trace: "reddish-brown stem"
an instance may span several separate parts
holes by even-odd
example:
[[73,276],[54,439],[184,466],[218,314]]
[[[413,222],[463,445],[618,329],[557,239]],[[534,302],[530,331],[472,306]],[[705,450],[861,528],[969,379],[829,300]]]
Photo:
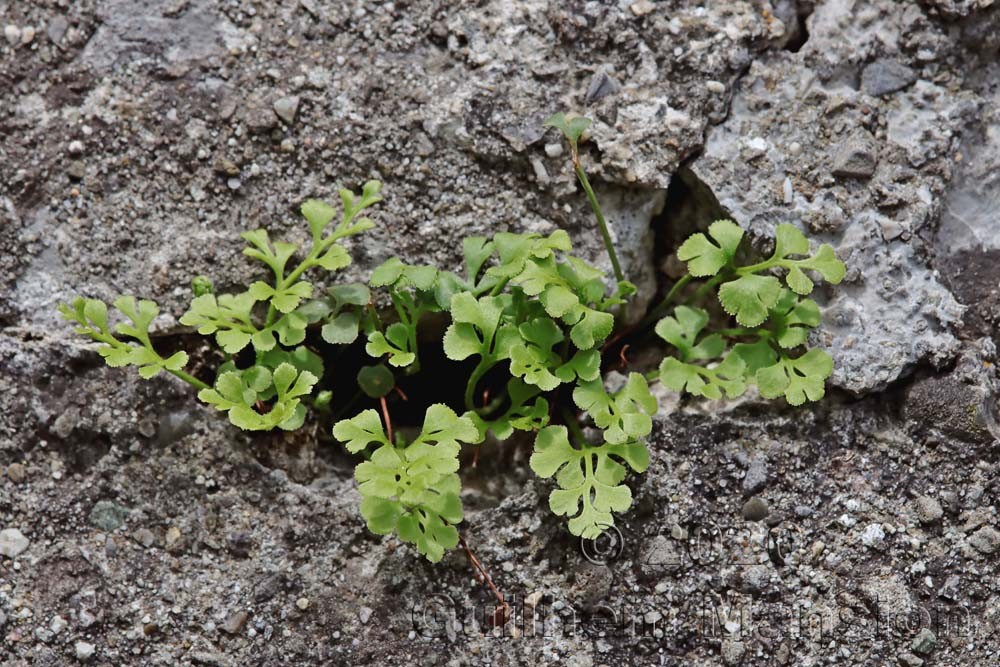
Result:
[[629,363],[628,359],[626,355],[630,347],[630,344],[624,344],[619,352],[620,368],[623,370],[628,367]]
[[497,600],[504,611],[504,622],[511,617],[511,607],[506,601],[481,563],[472,551],[464,537],[459,533],[459,541],[466,553],[470,561],[477,573],[479,580],[487,585]]
[[402,390],[402,389],[395,385],[394,389],[403,401],[408,401],[408,397]]
[[600,349],[600,353],[603,355],[606,351],[623,338],[631,334],[636,329],[635,325],[629,325],[603,344]]
[[380,402],[382,413],[386,427],[386,432],[390,443],[394,442],[392,425],[385,397],[383,396],[379,398]]

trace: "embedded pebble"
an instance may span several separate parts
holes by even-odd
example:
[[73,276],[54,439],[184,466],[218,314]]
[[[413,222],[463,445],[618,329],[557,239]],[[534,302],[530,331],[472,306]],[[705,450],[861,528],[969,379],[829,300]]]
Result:
[[30,544],[30,540],[22,534],[20,530],[15,528],[8,528],[0,531],[0,555],[10,558],[15,558],[27,550]]
[[85,661],[92,657],[96,650],[95,645],[84,641],[77,641],[74,646],[75,654],[78,660]]
[[7,42],[12,45],[17,45],[21,40],[21,30],[15,25],[9,24],[5,26],[4,33]]
[[743,518],[749,521],[758,522],[766,518],[768,513],[768,507],[765,501],[758,497],[753,497],[744,503],[742,510],[742,514]]
[[916,654],[926,655],[933,651],[937,644],[937,639],[935,633],[928,628],[923,628],[912,641],[911,648]]
[[882,543],[885,538],[885,532],[881,525],[877,523],[873,523],[866,527],[861,536],[861,542],[867,547],[874,547]]
[[968,538],[969,543],[978,551],[985,555],[990,555],[996,552],[1000,546],[1000,532],[989,526],[984,526]]
[[101,500],[94,504],[89,515],[89,519],[91,523],[106,532],[112,532],[120,528],[125,522],[129,514],[129,510],[109,500]]
[[942,518],[943,514],[943,510],[939,502],[935,499],[926,495],[922,495],[914,499],[914,507],[919,521],[924,524],[933,524]]
[[245,611],[239,611],[230,615],[221,626],[221,629],[225,632],[232,635],[238,634],[243,628],[249,618],[249,614]]
[[294,122],[301,99],[297,96],[289,96],[280,98],[274,102],[273,107],[274,111],[282,121],[289,125]]
[[22,483],[26,478],[26,471],[24,466],[19,463],[13,463],[7,467],[7,475],[14,483]]

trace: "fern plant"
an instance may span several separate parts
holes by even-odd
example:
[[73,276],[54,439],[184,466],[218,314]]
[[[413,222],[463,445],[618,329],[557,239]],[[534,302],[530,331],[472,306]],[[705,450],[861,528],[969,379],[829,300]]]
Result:
[[695,233],[680,246],[676,255],[687,264],[689,278],[709,278],[695,294],[717,290],[718,304],[739,326],[702,334],[711,317],[704,307],[677,305],[673,314],[656,322],[655,332],[675,350],[675,356],[664,359],[657,376],[668,388],[712,399],[737,397],[753,384],[766,399],[784,396],[790,405],[797,405],[824,397],[824,383],[833,370],[832,358],[822,349],[805,349],[809,331],[820,324],[820,310],[815,301],[807,298],[815,286],[805,271],[813,272],[832,284],[838,284],[845,275],[845,265],[835,257],[832,247],[824,243],[812,255],[807,237],[791,224],[778,224],[773,255],[764,261],[738,266],[736,259],[744,235],[742,229],[727,219],[710,224],[707,234]]
[[[324,373],[322,357],[302,345],[309,324],[323,321],[324,338],[338,344],[350,343],[357,335],[358,308],[368,304],[368,289],[363,285],[344,285],[330,288],[328,297],[311,300],[315,286],[303,277],[311,270],[337,271],[349,265],[352,259],[340,241],[370,229],[374,224],[361,213],[381,200],[379,181],[369,181],[358,196],[347,189],[340,191],[341,211],[339,223],[332,225],[338,211],[326,203],[309,199],[300,208],[310,230],[311,242],[304,254],[296,244],[280,241],[272,242],[266,230],[258,229],[241,235],[248,244],[243,254],[264,264],[271,273],[271,279],[254,281],[245,292],[215,295],[210,279],[198,275],[192,285],[195,296],[180,322],[213,339],[230,359],[219,367],[212,387],[184,371],[189,356],[181,351],[165,359],[155,351],[148,330],[160,310],[154,302],[125,296],[114,301],[113,306],[131,322],[109,326],[107,305],[101,300],[78,297],[70,304],[60,304],[61,315],[78,325],[76,331],[102,344],[97,349],[111,367],[135,365],[144,379],[165,370],[199,389],[198,398],[228,415],[231,423],[244,430],[297,429],[305,422],[307,400],[323,403],[328,397],[310,395]],[[236,356],[249,347],[253,350],[253,363],[238,365]],[[290,266],[298,254],[302,258]]]
[[[807,238],[791,224],[777,225],[773,252],[760,262],[743,260],[753,254],[739,225],[723,219],[685,240],[676,253],[689,269],[638,326],[625,326],[623,314],[636,287],[624,278],[608,225],[581,161],[579,146],[591,121],[558,113],[545,122],[567,138],[573,170],[590,203],[614,273],[611,278],[575,254],[568,233],[500,233],[463,239],[463,270],[456,272],[391,258],[373,270],[368,284],[334,285],[318,296],[307,271],[337,272],[351,262],[343,240],[373,226],[362,213],[380,200],[380,183],[367,182],[359,196],[342,189],[340,220],[334,207],[312,199],[301,206],[312,236],[309,248],[272,240],[264,229],[245,233],[245,255],[262,263],[271,275],[236,294],[215,294],[211,281],[199,276],[193,281],[194,300],[180,322],[211,338],[228,357],[210,386],[186,372],[187,353],[160,356],[152,345],[149,328],[159,311],[155,303],[122,296],[113,305],[128,321],[111,326],[104,302],[80,298],[59,309],[81,332],[99,343],[98,351],[111,366],[135,365],[144,379],[166,371],[199,388],[198,398],[226,413],[233,424],[245,430],[296,429],[304,423],[308,405],[327,409],[331,390],[323,389],[324,359],[303,344],[311,326],[328,345],[349,345],[363,336],[364,350],[374,361],[357,373],[355,395],[376,400],[382,412],[369,408],[334,423],[332,434],[361,460],[355,469],[363,516],[373,534],[394,534],[433,562],[463,539],[457,529],[463,518],[459,472],[461,447],[511,439],[517,431],[535,434],[530,466],[539,477],[553,480],[548,505],[574,535],[595,539],[633,504],[627,474],[644,472],[651,462],[646,443],[657,407],[650,383],[706,399],[737,398],[754,386],[763,398],[783,397],[792,406],[821,399],[834,363],[826,351],[808,348],[809,333],[820,323],[820,307],[809,297],[816,278],[838,284],[846,271],[828,244],[812,251]],[[421,373],[419,328],[431,312],[448,317],[442,344],[445,357],[468,366],[461,411],[432,398],[419,432],[411,438],[393,429],[387,398],[396,386],[397,376]],[[658,336],[668,351],[656,371],[609,374],[610,364],[625,362],[625,341],[641,342],[646,329]],[[386,295],[392,311],[380,313],[373,306],[372,288]]]

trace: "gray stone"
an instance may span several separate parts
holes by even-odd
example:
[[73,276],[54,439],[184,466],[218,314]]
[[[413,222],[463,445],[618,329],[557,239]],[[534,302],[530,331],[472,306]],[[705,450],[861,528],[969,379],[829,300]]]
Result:
[[27,475],[25,468],[22,464],[15,462],[8,466],[7,473],[8,478],[15,483],[20,484],[25,480]]
[[152,531],[145,527],[141,527],[134,532],[132,536],[135,541],[143,546],[143,547],[148,548],[152,547],[155,542],[155,537]]
[[930,496],[922,495],[914,499],[913,504],[915,512],[919,521],[924,524],[932,524],[940,520],[943,515],[943,510],[939,502]]
[[98,68],[112,67],[116,62],[139,59],[151,59],[166,63],[177,63],[197,61],[224,54],[227,43],[233,48],[244,48],[248,43],[244,35],[208,0],[191,0],[190,7],[174,16],[167,16],[161,11],[150,11],[145,5],[128,0],[105,0],[98,5],[96,33],[89,39],[80,59]]
[[275,114],[286,124],[290,125],[294,122],[301,99],[297,96],[288,96],[280,98],[274,102],[273,107]]
[[[337,275],[312,275],[320,292],[333,281],[360,281],[387,256],[457,269],[464,235],[565,228],[587,261],[605,261],[595,224],[554,131],[537,140],[541,120],[556,110],[590,111],[595,127],[580,148],[595,185],[636,221],[636,257],[675,248],[682,237],[719,216],[732,216],[747,230],[746,255],[768,252],[776,223],[789,222],[835,247],[850,271],[840,287],[818,286],[813,296],[826,317],[810,344],[830,351],[836,363],[827,401],[795,409],[749,394],[736,403],[665,397],[650,442],[650,471],[626,479],[635,496],[634,509],[617,517],[628,539],[623,556],[608,564],[605,604],[649,614],[668,633],[645,662],[712,662],[712,642],[671,637],[670,618],[696,618],[702,591],[776,584],[752,600],[754,620],[779,619],[800,601],[865,620],[874,608],[904,618],[890,594],[927,601],[948,574],[969,578],[957,602],[977,619],[996,607],[997,556],[980,558],[964,536],[991,521],[996,472],[990,447],[936,430],[914,403],[900,415],[910,384],[946,367],[977,337],[993,336],[997,256],[981,252],[997,236],[995,146],[995,48],[969,48],[970,29],[989,37],[997,13],[974,0],[687,3],[466,3],[441,11],[431,3],[223,3],[218,0],[38,2],[4,21],[40,24],[61,13],[72,21],[59,46],[36,37],[31,48],[3,46],[4,69],[14,83],[0,89],[5,128],[0,213],[0,375],[14,390],[0,392],[0,462],[28,461],[31,485],[0,480],[4,523],[35,531],[9,593],[35,613],[14,626],[13,661],[48,667],[72,662],[77,639],[99,646],[90,663],[175,663],[243,665],[291,654],[331,664],[362,660],[373,635],[381,661],[488,662],[491,640],[452,623],[445,658],[421,650],[397,624],[401,603],[468,590],[487,602],[460,548],[433,567],[396,539],[367,534],[346,460],[315,456],[319,432],[243,434],[166,373],[144,383],[133,373],[108,368],[51,308],[78,293],[110,300],[123,291],[160,302],[155,344],[192,353],[192,370],[209,380],[216,360],[175,324],[191,298],[184,274],[209,273],[228,292],[263,276],[259,265],[241,261],[239,231],[266,227],[275,241],[308,238],[293,209],[308,196],[336,202],[336,189],[379,176],[386,184],[370,235],[346,241],[355,263]],[[503,592],[544,590],[566,624],[580,618],[579,549],[545,505],[552,483],[521,476],[485,450],[467,490],[465,534]],[[768,439],[770,518],[796,507],[791,560],[777,570],[757,541],[767,525],[730,526],[721,559],[683,560],[687,576],[660,575],[638,562],[646,545],[659,563],[675,520],[702,526],[741,503],[742,471],[720,449]],[[854,643],[834,625],[823,637],[746,637],[742,663],[826,664],[832,661],[893,663],[914,636],[880,636]],[[128,499],[137,509],[123,529],[181,527],[186,550],[146,550],[115,535],[119,555],[109,558],[109,541],[86,536],[88,508],[99,498]],[[873,521],[917,522],[905,489],[931,492],[960,525],[895,533],[878,553],[853,543]],[[625,662],[644,645],[608,635],[603,644],[557,627],[552,652],[583,664]],[[868,179],[837,179],[829,173],[836,146],[859,126],[878,142],[878,166]],[[887,53],[928,77],[882,98],[856,90],[862,67]],[[939,662],[991,664],[989,641],[944,643]],[[76,139],[85,145],[88,187],[67,188],[66,147]],[[280,130],[273,99],[309,88],[302,118]],[[79,626],[63,630],[48,647],[32,642],[32,630],[75,610]],[[588,107],[583,104],[592,72],[612,73],[621,89]],[[249,598],[256,612],[237,636],[220,629],[237,602]],[[875,607],[857,587],[858,577],[885,579]],[[393,398],[404,430],[421,403]],[[73,405],[77,412],[61,442],[52,421]],[[269,602],[252,602],[269,575],[282,573]],[[164,423],[180,410],[188,427],[164,439]],[[240,560],[244,542],[226,538],[243,531],[253,540],[253,558]],[[223,155],[238,166],[235,174],[215,174],[212,163]],[[647,205],[670,188],[663,214],[646,216]],[[635,371],[659,363],[634,345]],[[249,97],[260,92],[259,116],[243,116]],[[890,386],[890,393],[842,401],[841,390],[863,395]],[[987,386],[962,408],[989,405]],[[361,603],[375,610],[366,627],[357,622]],[[514,644],[511,662],[526,662],[528,648]],[[158,421],[161,434],[150,441],[138,436]],[[954,379],[972,387],[993,372]],[[937,11],[962,5],[963,22]],[[844,511],[856,522],[846,530],[835,519]],[[945,502],[948,489],[962,489],[962,500]],[[647,285],[670,287],[654,270]],[[86,609],[101,611],[85,631]],[[433,343],[437,318],[422,332]],[[293,481],[295,460],[308,472]],[[243,176],[235,194],[226,180]],[[676,278],[670,259],[656,258]]]
[[879,572],[871,575],[860,584],[859,591],[868,604],[881,610],[890,610],[894,616],[904,617],[916,608],[906,583],[898,573],[892,572]]
[[881,96],[901,90],[914,82],[917,78],[915,72],[909,67],[892,58],[881,58],[867,65],[862,72],[861,81],[862,90],[868,95]]
[[89,518],[91,523],[106,532],[113,532],[123,525],[129,514],[129,510],[109,500],[101,500],[94,505],[90,513]]
[[88,628],[92,626],[97,621],[97,617],[92,613],[85,609],[84,609],[79,612],[78,617],[78,621],[80,626],[84,628]]
[[77,641],[74,645],[75,654],[77,659],[81,661],[87,661],[93,656],[96,650],[95,645],[84,641]]
[[61,42],[69,26],[69,24],[65,17],[58,15],[52,18],[48,23],[46,30],[46,34],[52,42],[57,44]]
[[961,581],[959,575],[949,575],[941,587],[938,591],[939,598],[955,601],[960,597]]
[[15,25],[9,24],[4,27],[4,34],[7,41],[10,45],[18,45],[21,40],[21,30]]
[[9,558],[16,558],[30,546],[30,540],[21,533],[21,531],[15,528],[8,528],[0,531],[0,555]]
[[245,625],[249,617],[248,612],[240,610],[227,617],[227,618],[220,628],[226,633],[232,635],[239,634]]
[[753,497],[746,501],[742,508],[742,514],[743,518],[749,521],[759,522],[765,519],[768,514],[768,507],[766,502],[762,499],[758,497]]
[[885,538],[885,532],[881,525],[877,523],[873,523],[866,526],[860,537],[862,543],[867,547],[872,548],[877,548],[881,546]]
[[849,178],[870,178],[875,172],[878,160],[876,140],[871,133],[862,128],[858,128],[841,143],[835,155],[831,171],[834,176]]
[[86,163],[81,160],[74,160],[69,162],[66,171],[67,175],[72,179],[78,181],[82,180],[86,175]]
[[990,526],[983,526],[968,538],[969,544],[979,552],[985,555],[990,555],[996,552],[1000,546],[1000,532]]
[[722,641],[721,648],[722,657],[724,664],[732,666],[741,664],[746,650],[745,644],[740,641],[727,639]]
[[641,566],[644,573],[648,576],[658,576],[666,573],[681,570],[683,563],[683,553],[677,541],[663,535],[655,535],[643,551]]
[[770,581],[772,572],[771,568],[765,565],[752,565],[745,568],[742,574],[742,580],[745,590],[750,593],[759,594],[764,593],[768,588]]
[[749,496],[759,492],[767,485],[768,475],[767,459],[762,455],[758,455],[753,458],[742,481],[742,488],[744,495]]
[[66,619],[59,615],[55,615],[50,622],[49,628],[53,635],[56,636],[60,634],[68,625]]
[[935,634],[928,628],[922,628],[911,644],[911,650],[918,654],[927,655],[933,651],[937,644],[937,639]]
[[600,69],[592,77],[584,98],[584,104],[588,106],[595,104],[610,95],[614,95],[620,90],[621,86],[617,80],[609,75],[604,69]]

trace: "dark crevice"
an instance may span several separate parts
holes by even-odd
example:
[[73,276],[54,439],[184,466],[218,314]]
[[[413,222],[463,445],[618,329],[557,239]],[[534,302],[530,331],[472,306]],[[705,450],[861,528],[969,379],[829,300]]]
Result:
[[672,176],[667,190],[666,199],[662,212],[651,220],[654,236],[654,265],[657,269],[658,293],[651,303],[659,303],[675,280],[685,273],[683,265],[672,260],[675,251],[690,234],[705,229],[713,221],[731,216],[722,206],[710,188],[687,167],[683,166]]
[[793,25],[789,26],[786,22],[786,29],[791,30],[791,35],[784,46],[784,50],[794,53],[798,53],[808,40],[809,36],[807,24],[807,20],[812,13],[814,9],[811,3],[802,3],[797,6],[793,17],[789,17]]

